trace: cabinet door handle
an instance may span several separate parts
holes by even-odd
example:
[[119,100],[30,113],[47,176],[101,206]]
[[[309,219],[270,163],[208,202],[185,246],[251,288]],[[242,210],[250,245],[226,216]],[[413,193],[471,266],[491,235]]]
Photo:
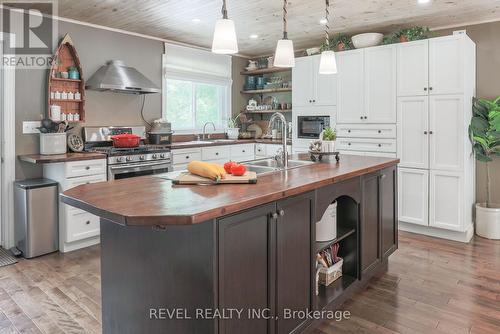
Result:
[[433,133],[433,131],[428,131],[430,132],[428,133],[432,135]]
[[317,102],[315,101],[317,100],[313,100],[313,103]]
[[283,209],[279,211],[279,215],[282,216],[286,215],[285,214],[285,212]]
[[424,131],[424,135],[427,135],[428,133],[428,131]]
[[241,151],[244,153],[247,151],[243,150]]
[[351,144],[352,143],[348,143],[349,147]]
[[361,116],[360,118],[362,121],[363,117],[363,116]]
[[90,221],[86,221],[85,223],[86,225],[90,225]]
[[382,145],[383,144],[378,144],[378,147],[381,147]]
[[309,100],[309,103],[312,103],[312,100]]
[[351,130],[348,130],[348,133],[351,133]]
[[382,131],[380,130],[378,130],[379,135]]
[[429,87],[429,90],[432,91],[433,89],[433,87]]
[[388,176],[385,174],[384,174],[380,175],[381,180],[382,179],[384,179]]
[[364,119],[367,119],[367,116],[364,116]]
[[86,166],[85,169],[88,170],[90,169],[90,166]]
[[274,212],[275,213],[271,213],[273,214],[271,215],[273,219],[276,219],[274,220],[278,219],[278,213]]
[[220,154],[217,152],[214,154],[218,156]]
[[189,156],[184,157],[187,159],[188,159],[191,157]]
[[426,87],[425,86],[424,91],[427,91],[429,89]]

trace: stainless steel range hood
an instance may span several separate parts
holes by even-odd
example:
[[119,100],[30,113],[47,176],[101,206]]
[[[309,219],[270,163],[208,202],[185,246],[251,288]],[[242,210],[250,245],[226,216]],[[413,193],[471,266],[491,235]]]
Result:
[[159,93],[161,89],[134,68],[126,66],[124,62],[117,60],[111,60],[106,63],[106,65],[100,67],[90,78],[86,83],[85,88],[89,90],[104,91],[110,91],[119,93],[134,94],[142,94]]

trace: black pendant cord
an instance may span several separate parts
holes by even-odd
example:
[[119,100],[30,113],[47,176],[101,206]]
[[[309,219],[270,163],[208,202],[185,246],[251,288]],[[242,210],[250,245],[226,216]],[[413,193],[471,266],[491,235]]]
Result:
[[283,39],[288,39],[287,26],[287,13],[288,13],[287,9],[287,5],[288,1],[286,0],[284,0],[283,5]]
[[228,19],[227,11],[226,0],[223,0],[223,4],[221,12],[223,17],[223,19]]
[[328,48],[330,46],[329,29],[329,10],[330,2],[329,0],[325,0],[326,4],[325,15],[325,30],[326,44]]

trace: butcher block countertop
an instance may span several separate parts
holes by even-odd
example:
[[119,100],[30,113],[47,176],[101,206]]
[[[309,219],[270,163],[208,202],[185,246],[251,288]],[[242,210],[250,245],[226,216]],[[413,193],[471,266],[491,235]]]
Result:
[[[139,226],[170,225],[186,225],[195,224],[291,196],[304,193],[334,183],[380,170],[398,164],[398,159],[374,157],[367,157],[346,155],[341,157],[340,163],[336,164],[334,160],[258,176],[258,184],[200,185],[173,185],[171,181],[157,176],[146,176],[77,186],[61,194],[61,199],[65,203],[122,225]],[[300,158],[307,158],[303,154]]]
[[83,152],[85,153],[70,153],[55,155],[42,155],[38,154],[24,155],[17,156],[22,161],[35,164],[56,163],[65,162],[78,161],[100,159],[105,159],[107,155],[100,153]]

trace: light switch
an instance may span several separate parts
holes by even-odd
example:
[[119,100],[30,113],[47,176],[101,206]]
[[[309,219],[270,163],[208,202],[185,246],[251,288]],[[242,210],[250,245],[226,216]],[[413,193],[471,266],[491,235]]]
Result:
[[37,127],[41,127],[41,121],[23,121],[23,134],[37,134],[41,132],[37,129]]

